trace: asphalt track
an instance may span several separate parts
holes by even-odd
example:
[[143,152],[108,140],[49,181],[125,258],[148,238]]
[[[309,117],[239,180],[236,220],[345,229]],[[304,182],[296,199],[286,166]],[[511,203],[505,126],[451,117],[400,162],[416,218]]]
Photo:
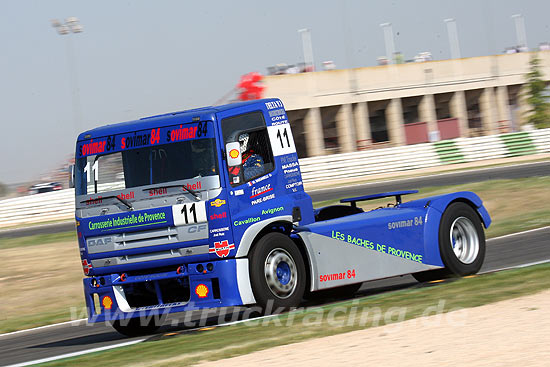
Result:
[[[499,179],[510,179],[543,176],[550,176],[550,160],[541,162],[530,163],[508,166],[494,167],[432,175],[420,177],[354,185],[341,187],[308,191],[314,202],[328,200],[393,191],[417,189],[422,187],[455,185],[483,181]],[[0,231],[0,238],[15,238],[32,235],[60,233],[74,230],[74,221],[60,223],[41,225],[30,227]]]
[[[4,366],[23,363],[66,354],[114,345],[134,340],[139,342],[140,338],[123,338],[109,327],[102,324],[86,325],[82,322],[78,325],[65,324],[0,336],[0,365]],[[550,226],[545,228],[489,240],[487,244],[486,260],[480,272],[489,272],[504,268],[550,260]],[[362,287],[354,297],[362,297],[420,285],[410,276],[405,276],[364,283]],[[198,319],[201,314],[197,313],[187,320],[174,318],[168,319],[160,332],[166,332],[181,331],[187,328],[201,326],[188,321]],[[217,322],[217,316],[212,316],[206,325]],[[314,306],[321,303],[310,303],[303,306]]]

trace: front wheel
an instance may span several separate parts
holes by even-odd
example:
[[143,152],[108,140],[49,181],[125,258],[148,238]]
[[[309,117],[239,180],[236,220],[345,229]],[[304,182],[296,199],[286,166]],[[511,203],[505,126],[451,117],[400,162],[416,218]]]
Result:
[[249,254],[249,266],[252,289],[257,303],[266,314],[298,306],[302,299],[306,285],[306,272],[304,262],[300,251],[291,239],[282,233],[269,233],[260,239]]
[[446,268],[412,274],[418,281],[422,282],[444,278],[452,276],[459,277],[477,273],[480,269],[484,261],[486,246],[485,237],[481,220],[473,208],[466,204],[461,202],[454,202],[444,212],[440,223],[439,232],[439,247],[441,258]]

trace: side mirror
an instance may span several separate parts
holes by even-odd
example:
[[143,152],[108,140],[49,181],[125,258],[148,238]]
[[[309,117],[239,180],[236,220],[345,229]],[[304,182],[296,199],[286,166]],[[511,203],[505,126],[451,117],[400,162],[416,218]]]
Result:
[[238,166],[242,164],[242,157],[240,149],[240,144],[241,143],[237,142],[226,143],[226,155],[229,168],[230,167]]
[[75,186],[75,165],[73,164],[69,166],[69,188],[74,188]]

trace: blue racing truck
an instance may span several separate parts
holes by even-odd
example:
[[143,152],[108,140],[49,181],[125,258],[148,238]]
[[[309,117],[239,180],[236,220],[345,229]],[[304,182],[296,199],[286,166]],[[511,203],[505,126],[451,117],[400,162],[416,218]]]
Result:
[[[392,192],[342,199],[341,204],[314,209],[309,195],[304,191],[299,162],[291,129],[283,104],[278,98],[253,101],[175,112],[97,128],[80,134],[77,140],[73,184],[75,188],[76,226],[83,270],[85,296],[90,322],[110,322],[116,330],[126,335],[152,333],[159,325],[155,315],[226,306],[259,305],[264,310],[297,307],[304,297],[330,289],[352,294],[365,281],[409,274],[421,281],[444,276],[461,276],[477,273],[485,257],[484,229],[490,225],[491,220],[479,197],[471,192],[459,192],[405,202],[402,197],[417,191]],[[358,202],[387,197],[395,198],[394,204],[367,211],[358,206]]]

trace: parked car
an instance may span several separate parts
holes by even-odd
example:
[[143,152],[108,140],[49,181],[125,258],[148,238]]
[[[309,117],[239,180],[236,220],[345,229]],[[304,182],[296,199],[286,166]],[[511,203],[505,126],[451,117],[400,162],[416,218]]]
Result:
[[28,189],[29,194],[35,194],[49,192],[53,191],[62,190],[63,188],[62,184],[58,182],[48,182],[46,183],[42,183],[36,184],[32,186]]

